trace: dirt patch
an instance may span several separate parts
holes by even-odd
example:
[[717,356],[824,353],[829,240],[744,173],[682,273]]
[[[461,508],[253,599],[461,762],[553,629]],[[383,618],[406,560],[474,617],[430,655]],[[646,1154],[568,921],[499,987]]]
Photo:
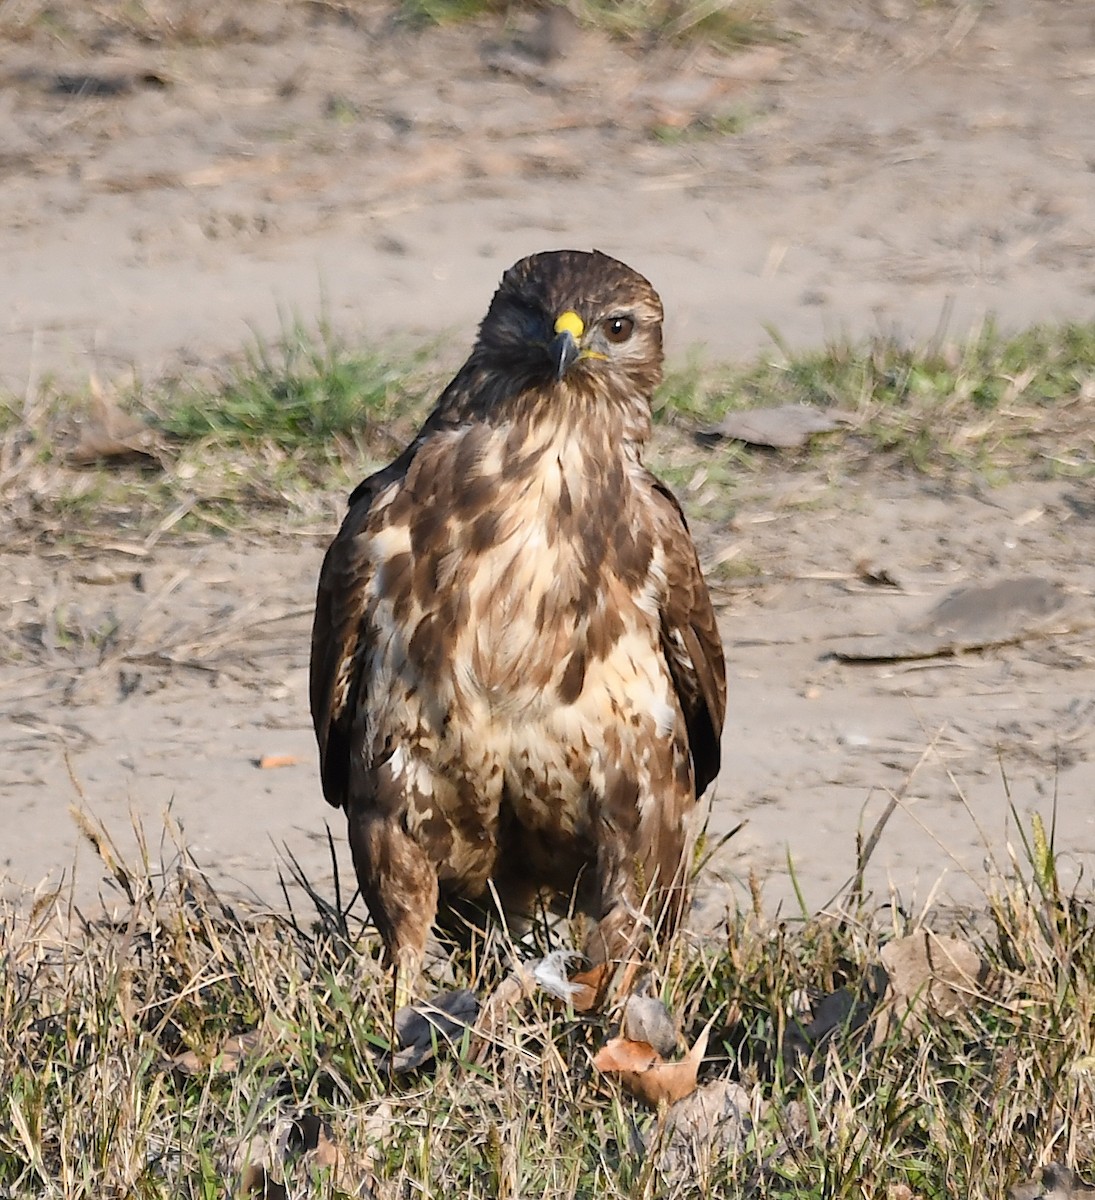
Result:
[[[758,571],[756,577],[716,586],[730,668],[730,714],[724,741],[725,767],[713,802],[713,833],[747,821],[720,862],[720,873],[741,896],[750,869],[763,876],[771,902],[791,902],[788,855],[809,905],[824,905],[854,873],[857,830],[865,839],[892,795],[901,798],[867,872],[867,884],[884,896],[891,880],[912,904],[946,872],[945,895],[974,900],[989,853],[1006,865],[1009,846],[1022,847],[1014,817],[1054,809],[1066,876],[1095,854],[1094,659],[1095,568],[1081,552],[1093,534],[1089,492],[1073,484],[1018,485],[982,495],[955,495],[924,484],[835,481],[775,471],[727,528],[700,531],[709,563],[730,548]],[[0,780],[8,815],[3,867],[13,880],[29,884],[70,865],[78,838],[66,806],[81,803],[99,815],[131,853],[131,813],[143,819],[157,857],[162,814],[169,810],[199,860],[219,879],[278,903],[278,850],[287,846],[312,878],[329,888],[331,867],[324,820],[333,823],[343,880],[353,879],[340,818],[320,800],[306,698],[308,631],[323,538],[294,536],[286,546],[222,541],[34,556],[4,555],[5,642]],[[1070,599],[1059,618],[1014,644],[936,658],[852,664],[832,657],[833,647],[854,636],[887,634],[924,615],[956,586],[1032,574],[1062,583]],[[85,847],[81,896],[94,891],[101,869]],[[263,756],[288,756],[286,765],[262,768]]]
[[0,90],[3,141],[0,237],[8,302],[0,335],[0,384],[17,392],[44,373],[113,375],[134,365],[143,375],[236,351],[253,328],[272,333],[288,313],[312,321],[323,308],[339,327],[418,339],[452,330],[464,345],[503,266],[535,248],[597,245],[656,279],[668,309],[671,353],[704,342],[716,356],[749,353],[767,344],[769,328],[796,345],[881,328],[927,337],[943,323],[958,332],[992,310],[1008,325],[1091,316],[1095,134],[1089,115],[1095,87],[1095,36],[1084,0],[923,6],[908,0],[880,0],[813,17],[810,5],[774,4],[775,23],[801,36],[727,59],[702,48],[636,50],[575,29],[546,63],[528,53],[522,28],[458,27],[418,34],[392,27],[383,7],[242,5],[235,27],[196,30],[214,44],[141,40],[99,24],[60,39],[49,26],[6,48]]
[[[959,333],[993,310],[1006,325],[1095,315],[1089,263],[1095,246],[1095,28],[1081,0],[926,7],[889,0],[820,20],[784,4],[776,19],[803,37],[725,59],[705,49],[628,49],[574,28],[548,54],[535,50],[533,23],[409,34],[376,10],[254,4],[207,44],[139,42],[122,28],[56,38],[35,30],[7,46],[0,84],[0,241],[8,303],[0,336],[0,387],[20,395],[45,377],[155,375],[217,360],[288,312],[413,341],[448,331],[464,347],[503,266],[535,248],[596,245],[647,272],[667,301],[671,355],[701,341],[716,355],[754,353],[774,329],[795,345],[887,327],[926,338],[944,322]],[[1095,660],[1090,651],[1093,495],[1090,483],[1039,483],[968,495],[872,473],[849,479],[785,470],[775,458],[725,526],[700,529],[707,561],[750,565],[719,589],[731,675],[731,704],[713,828],[748,822],[721,865],[736,890],[750,867],[770,876],[769,898],[789,903],[788,851],[808,905],[822,905],[853,872],[856,829],[867,833],[892,794],[901,797],[867,872],[877,890],[891,879],[923,900],[943,870],[959,899],[976,892],[984,856],[1019,845],[1010,810],[1057,810],[1058,841],[1077,869],[1095,852]],[[174,542],[3,554],[0,782],[7,817],[0,870],[18,885],[70,868],[78,836],[65,808],[86,803],[125,841],[131,808],[144,817],[156,856],[165,807],[214,875],[280,904],[274,867],[283,842],[323,887],[331,874],[323,817],[333,820],[344,881],[351,877],[340,819],[320,801],[306,702],[307,626],[322,546],[338,522],[334,496],[327,526],[272,541]],[[989,650],[902,662],[850,664],[827,656],[833,642],[912,625],[955,587],[1032,574],[1064,587],[1074,621]],[[80,861],[80,896],[97,890],[99,864]],[[291,756],[295,764],[262,770],[263,755]]]

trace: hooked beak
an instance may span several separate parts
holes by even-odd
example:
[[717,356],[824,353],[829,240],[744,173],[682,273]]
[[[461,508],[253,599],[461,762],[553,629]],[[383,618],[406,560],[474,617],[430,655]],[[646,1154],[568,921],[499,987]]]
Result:
[[580,355],[580,347],[572,332],[568,329],[563,329],[554,337],[549,346],[549,355],[554,371],[556,380],[561,380]]

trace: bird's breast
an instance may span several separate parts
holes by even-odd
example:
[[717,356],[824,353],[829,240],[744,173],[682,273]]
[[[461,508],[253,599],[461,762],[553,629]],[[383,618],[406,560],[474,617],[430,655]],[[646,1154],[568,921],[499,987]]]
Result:
[[414,470],[391,492],[370,535],[374,550],[378,624],[394,634],[380,640],[391,667],[435,698],[434,710],[449,715],[474,712],[504,723],[528,720],[538,712],[575,702],[620,641],[633,633],[656,641],[659,575],[657,554],[643,510],[642,468],[621,447],[565,429],[524,432],[474,427],[441,436],[416,458]]
[[589,512],[588,481],[580,455],[564,446],[550,449],[520,472],[497,474],[492,508],[496,516],[495,537],[476,552],[459,530],[451,553],[459,564],[454,582],[467,595],[466,618],[457,640],[455,663],[464,683],[500,710],[525,708],[549,688],[561,664],[581,637],[596,590],[594,578],[609,568],[607,563],[592,563],[581,520],[597,516]]

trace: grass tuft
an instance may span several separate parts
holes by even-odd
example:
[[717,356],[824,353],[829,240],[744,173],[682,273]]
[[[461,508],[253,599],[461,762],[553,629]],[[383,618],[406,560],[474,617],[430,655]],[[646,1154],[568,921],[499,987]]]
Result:
[[695,359],[669,374],[656,400],[655,415],[666,425],[711,426],[732,410],[803,403],[848,414],[853,436],[815,439],[812,454],[846,459],[857,468],[873,463],[936,477],[976,473],[992,484],[1016,477],[1089,476],[1095,467],[1095,440],[1086,414],[1095,396],[1095,323],[1036,327],[1008,336],[989,323],[962,343],[918,346],[883,338],[862,344],[836,344],[816,352],[780,351],[742,367],[710,366]]
[[170,398],[159,411],[157,423],[166,434],[181,441],[210,441],[225,449],[270,444],[286,450],[317,451],[334,440],[354,440],[395,416],[406,403],[407,363],[397,364],[376,353],[350,351],[323,327],[317,337],[298,325],[287,331],[273,347],[260,341],[218,389],[189,388]]
[[489,14],[505,13],[512,7],[518,7],[506,0],[400,0],[399,10],[403,19],[413,25],[447,25],[469,20]]
[[[769,0],[748,0],[744,3],[725,0],[573,0],[569,3],[554,0],[558,7],[566,8],[583,24],[624,40],[650,43],[703,42],[726,51],[776,39],[780,36],[769,16]],[[412,24],[446,25],[489,15],[509,16],[525,11],[541,11],[546,6],[529,0],[400,0],[400,13]]]
[[[315,332],[291,325],[276,343],[256,343],[238,364],[218,378],[167,380],[153,387],[106,393],[93,382],[87,394],[60,393],[47,386],[34,398],[0,397],[0,456],[7,465],[0,487],[12,498],[16,529],[40,539],[124,534],[157,538],[166,533],[224,533],[244,526],[260,531],[270,518],[292,515],[305,522],[328,516],[332,492],[345,493],[367,473],[395,455],[412,434],[437,385],[422,356],[397,358],[367,349],[350,349],[323,327]],[[146,451],[135,457],[134,444]]]
[[[175,382],[110,395],[93,386],[85,395],[61,393],[47,387],[31,397],[0,397],[0,493],[11,506],[13,534],[46,540],[118,533],[157,538],[171,530],[186,533],[281,527],[286,519],[329,522],[332,501],[404,448],[444,381],[426,354],[400,358],[374,349],[349,347],[324,328],[314,332],[291,325],[276,343],[257,345],[221,379]],[[695,357],[670,371],[654,402],[657,431],[650,459],[697,517],[725,515],[739,483],[765,467],[769,454],[732,441],[699,444],[695,435],[736,409],[801,403],[844,413],[847,427],[813,439],[804,450],[780,452],[783,461],[837,474],[882,469],[992,485],[1018,478],[1089,477],[1095,469],[1095,437],[1088,415],[1095,393],[1095,324],[1035,328],[1008,336],[989,325],[962,344],[917,347],[886,340],[801,353],[784,350],[743,365],[711,364]],[[86,453],[88,446],[109,448],[104,459]]]
[[732,0],[623,0],[579,0],[574,9],[579,18],[616,36],[634,40],[674,42],[701,41],[726,51],[777,40],[782,36],[771,19],[769,0],[748,0],[736,3]]

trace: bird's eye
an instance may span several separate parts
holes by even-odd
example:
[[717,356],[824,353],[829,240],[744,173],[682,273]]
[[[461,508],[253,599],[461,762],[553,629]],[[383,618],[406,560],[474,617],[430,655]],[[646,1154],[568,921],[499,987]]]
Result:
[[634,320],[627,316],[615,316],[605,320],[602,326],[605,336],[609,342],[620,344],[626,341],[631,337],[634,330]]

